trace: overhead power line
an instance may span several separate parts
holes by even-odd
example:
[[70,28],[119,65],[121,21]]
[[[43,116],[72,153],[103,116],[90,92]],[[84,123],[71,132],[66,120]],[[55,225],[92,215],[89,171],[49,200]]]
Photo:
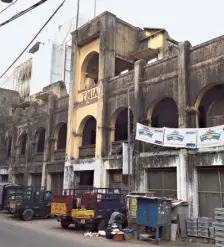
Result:
[[13,16],[9,19],[0,24],[0,28],[1,27],[11,22],[27,13],[36,8],[47,1],[48,0],[42,0],[40,1],[28,8],[22,11],[21,11]]
[[37,33],[32,39],[29,43],[23,50],[19,55],[12,63],[5,71],[0,77],[0,79],[5,75],[18,60],[25,52],[29,47],[32,43],[42,31],[47,25],[54,16],[63,5],[64,4],[66,0],[64,0],[58,7],[50,17],[47,21],[41,28]]
[[5,8],[4,9],[0,11],[0,15],[1,14],[13,5],[19,0],[16,0],[13,2]]

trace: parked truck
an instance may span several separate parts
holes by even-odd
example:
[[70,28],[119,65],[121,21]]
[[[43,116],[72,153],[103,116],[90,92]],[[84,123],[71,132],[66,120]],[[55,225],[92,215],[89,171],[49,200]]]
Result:
[[94,188],[88,189],[84,189],[66,190],[63,191],[62,195],[53,196],[52,199],[51,210],[51,214],[57,217],[58,222],[60,222],[63,228],[67,228],[72,224],[79,228],[86,228],[92,230],[98,230],[99,225],[106,224],[109,220],[113,212],[119,212],[126,216],[127,216],[127,211],[125,197],[119,189],[103,188]]

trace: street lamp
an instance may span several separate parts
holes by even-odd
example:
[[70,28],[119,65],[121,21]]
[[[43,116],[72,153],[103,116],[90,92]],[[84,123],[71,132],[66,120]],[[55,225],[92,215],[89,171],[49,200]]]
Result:
[[12,0],[1,0],[1,2],[8,3],[12,3],[14,1]]

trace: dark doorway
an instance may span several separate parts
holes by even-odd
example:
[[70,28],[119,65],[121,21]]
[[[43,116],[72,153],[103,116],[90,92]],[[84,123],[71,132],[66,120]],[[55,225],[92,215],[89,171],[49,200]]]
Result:
[[164,98],[166,99],[161,100],[155,107],[152,114],[151,119],[152,123],[151,124],[152,127],[163,128],[161,127],[178,128],[178,109],[173,99],[169,98]]
[[94,182],[94,171],[81,171],[80,174],[80,181],[79,185],[80,187],[84,186],[82,187],[88,186],[92,187]]
[[224,101],[224,85],[216,85],[216,86],[210,89],[204,96],[201,101],[199,108],[199,124],[200,128],[211,127],[215,126],[222,125],[224,124],[224,109],[223,105]]
[[6,143],[7,147],[7,157],[11,157],[12,141],[12,137],[9,137],[7,141],[7,145]]
[[63,149],[67,148],[66,147],[67,133],[67,124],[63,123],[60,127],[58,134],[58,138],[57,147],[58,150]]
[[20,152],[21,150],[20,154],[23,155],[26,153],[26,149],[27,139],[27,135],[28,134],[24,133],[21,138],[21,148]]
[[39,130],[38,139],[37,148],[37,152],[40,153],[44,152],[45,140],[45,130],[46,129],[42,128]]
[[[119,113],[119,114],[116,121],[115,126],[115,141],[123,141],[128,139],[128,110],[127,108],[123,110]],[[130,116],[130,123],[131,135],[133,131],[133,115],[131,111]]]
[[82,146],[89,145],[95,145],[96,143],[96,119],[94,117],[90,117],[87,121],[84,128],[83,133]]

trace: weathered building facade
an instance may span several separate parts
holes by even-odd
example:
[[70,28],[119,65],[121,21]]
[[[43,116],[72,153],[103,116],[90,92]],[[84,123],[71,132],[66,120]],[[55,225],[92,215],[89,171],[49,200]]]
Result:
[[68,96],[61,81],[43,89],[41,93],[33,96],[30,102],[20,102],[18,95],[12,106],[12,113],[2,134],[1,144],[4,146],[5,156],[2,160],[0,172],[1,179],[6,179],[4,175],[9,174],[9,180],[21,183],[46,186],[53,189],[70,188],[81,186],[93,186],[102,187],[109,186],[127,188],[127,176],[122,174],[122,143],[127,141],[128,99],[127,95],[128,87],[130,94],[131,122],[131,143],[134,148],[133,162],[132,189],[141,191],[152,190],[157,195],[170,196],[189,201],[190,215],[211,216],[214,207],[223,207],[224,183],[224,147],[192,150],[159,147],[143,143],[135,140],[135,127],[137,122],[155,127],[200,128],[224,124],[224,110],[222,103],[224,99],[224,87],[223,83],[224,67],[224,37],[217,38],[194,47],[188,42],[179,43],[170,38],[166,30],[147,28],[143,30],[133,26],[119,19],[109,12],[105,12],[77,30],[72,35],[72,55],[70,91]]
[[21,101],[18,93],[14,91],[6,90],[1,94],[1,98],[8,94],[7,100],[4,104],[7,108],[7,120],[4,116],[4,126],[1,137],[2,146],[1,151],[1,158],[0,175],[1,181],[7,181],[25,185],[44,186],[55,191],[60,191],[63,187],[63,178],[65,155],[67,127],[68,99],[65,84],[59,81],[44,88],[42,92],[31,96],[30,101]]
[[[224,95],[223,78],[224,69],[223,65],[224,45],[224,38],[220,37],[194,47],[188,42],[178,43],[171,39],[165,30],[157,29],[140,29],[123,22],[111,13],[105,12],[73,33],[72,83],[70,87],[70,95],[74,95],[69,102],[69,121],[67,143],[67,151],[68,159],[65,165],[64,185],[66,188],[76,186],[122,186],[123,190],[127,188],[127,176],[122,176],[122,142],[127,141],[127,110],[128,106],[127,87],[130,91],[132,142],[134,149],[132,184],[132,190],[153,190],[158,195],[172,196],[189,201],[190,214],[205,216],[212,215],[213,208],[223,206],[222,194],[223,195],[222,177],[224,173],[223,165],[223,148],[214,148],[199,150],[174,149],[154,146],[135,141],[135,127],[137,122],[157,127],[192,128],[213,126],[223,124],[224,111],[222,105]],[[155,57],[159,60],[151,63],[149,61]]]

